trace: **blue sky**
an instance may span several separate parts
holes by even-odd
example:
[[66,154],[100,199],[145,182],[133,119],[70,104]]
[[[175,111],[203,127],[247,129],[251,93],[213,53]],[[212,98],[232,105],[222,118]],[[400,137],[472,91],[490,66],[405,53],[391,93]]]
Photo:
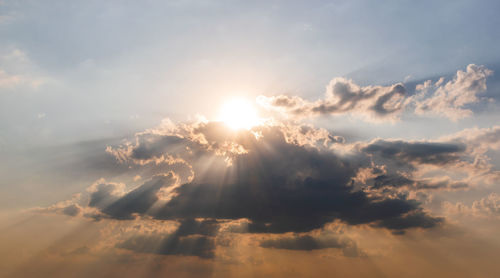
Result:
[[[385,84],[448,76],[472,63],[498,67],[499,55],[496,51],[500,38],[494,34],[500,23],[496,13],[499,4],[494,1],[387,1],[377,2],[355,1],[316,1],[312,2],[282,1],[244,2],[224,1],[126,1],[114,2],[90,1],[69,3],[65,1],[3,1],[1,8],[0,38],[2,57],[11,56],[14,51],[22,53],[23,62],[4,58],[1,67],[4,72],[40,81],[38,86],[13,86],[2,88],[1,98],[3,131],[1,135],[3,144],[67,142],[120,135],[158,122],[163,117],[182,118],[199,113],[212,117],[225,97],[236,94],[250,97],[288,93],[313,99],[322,96],[329,80],[338,76],[350,77],[360,84]],[[38,130],[36,142],[26,135],[33,130]]]

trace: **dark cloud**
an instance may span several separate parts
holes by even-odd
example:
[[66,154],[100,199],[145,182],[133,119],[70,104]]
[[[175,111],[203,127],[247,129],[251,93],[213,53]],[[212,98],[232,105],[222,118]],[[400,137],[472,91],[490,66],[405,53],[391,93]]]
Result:
[[287,237],[283,237],[276,239],[271,239],[265,240],[260,243],[260,246],[266,248],[286,249],[291,250],[311,250],[327,248],[340,248],[342,245],[336,240],[331,240],[325,244],[321,244],[310,235],[303,235],[305,236]]
[[460,143],[421,142],[409,142],[398,140],[384,140],[380,139],[372,142],[362,148],[361,151],[365,153],[370,154],[386,159],[406,164],[416,163],[419,164],[435,164],[439,165],[457,161],[465,150],[466,146]]
[[353,257],[361,256],[362,252],[357,247],[354,241],[349,239],[331,236],[322,236],[314,237],[310,235],[295,235],[293,236],[281,236],[277,238],[267,239],[260,242],[260,246],[264,248],[284,249],[288,250],[307,251],[330,248],[341,249],[344,256]]
[[414,181],[403,176],[398,174],[392,175],[388,175],[384,174],[378,176],[373,179],[374,183],[373,188],[380,188],[388,186],[393,187],[399,187],[411,185],[415,182]]
[[381,220],[377,223],[377,226],[387,228],[395,231],[395,232],[400,234],[404,232],[405,229],[417,227],[427,228],[431,228],[443,222],[445,218],[430,218],[427,214],[420,210],[416,210],[406,214],[388,218]]
[[117,244],[117,247],[130,250],[135,252],[146,253],[150,253],[164,255],[174,255],[197,256],[203,258],[213,258],[216,245],[214,236],[217,232],[219,227],[217,222],[213,220],[203,220],[199,221],[192,219],[184,219],[180,224],[176,231],[169,234],[153,234],[135,235],[128,239]]
[[[67,207],[67,214],[78,214],[97,219],[129,220],[137,218],[175,221],[180,224],[173,233],[152,233],[139,234],[119,243],[118,247],[139,252],[172,255],[191,255],[207,258],[214,257],[215,239],[220,231],[231,232],[231,229],[223,229],[227,222],[245,223],[232,232],[274,234],[271,239],[262,242],[261,247],[297,250],[341,248],[346,256],[356,256],[360,254],[353,243],[336,238],[312,237],[311,231],[321,229],[328,223],[338,221],[351,225],[366,225],[389,230],[395,234],[403,234],[407,229],[418,228],[429,229],[440,225],[445,219],[430,215],[417,200],[409,198],[409,191],[463,188],[467,184],[447,178],[416,178],[414,174],[421,165],[449,165],[459,162],[466,149],[466,144],[457,140],[442,142],[383,140],[347,145],[325,130],[293,124],[261,125],[249,130],[234,131],[217,122],[199,122],[194,124],[174,125],[138,134],[136,142],[107,149],[121,163],[144,167],[180,162],[191,170],[194,176],[186,183],[173,172],[155,176],[133,190],[126,190],[124,185],[101,180],[89,187],[87,202],[77,211],[69,206],[75,202],[64,202],[51,209],[57,211]],[[302,234],[290,238],[286,233]]]
[[101,208],[105,208],[111,204],[117,201],[123,194],[123,188],[120,188],[120,184],[112,183],[106,183],[103,179],[91,186],[88,190],[90,194],[88,206],[91,207]]
[[327,101],[321,102],[308,108],[314,113],[340,113],[362,108],[361,107],[360,103],[367,100],[375,102],[373,104],[369,104],[368,108],[376,114],[382,116],[394,112],[398,109],[397,105],[393,107],[389,108],[383,106],[393,97],[397,95],[404,95],[406,90],[400,83],[390,87],[359,87],[350,80],[339,78],[332,81],[327,88],[327,97],[329,98]]
[[459,181],[455,181],[448,179],[428,179],[426,180],[418,181],[415,186],[419,189],[447,189],[451,190],[456,189],[463,189],[469,187],[467,183]]
[[365,185],[371,189],[395,189],[405,187],[408,189],[421,190],[442,190],[440,189],[450,190],[463,189],[468,187],[468,184],[466,182],[450,180],[452,179],[445,177],[425,178],[416,180],[398,173],[393,173],[389,174],[387,173],[379,175],[372,179],[368,179]]
[[[134,214],[145,214],[159,198],[158,193],[160,189],[175,185],[177,179],[172,172],[165,175],[157,175],[147,182],[135,189],[129,192],[109,205],[101,208],[101,212],[113,218],[120,219],[132,219]],[[91,202],[96,199],[91,198]]]
[[191,235],[196,235],[214,236],[218,232],[219,228],[219,223],[215,220],[208,219],[199,221],[194,219],[181,219],[181,224],[176,231],[176,234],[180,236]]
[[[288,142],[284,130],[277,126],[263,126],[254,131],[261,135],[257,138],[252,132],[244,131],[240,132],[231,139],[246,152],[232,157],[231,166],[226,166],[222,169],[213,165],[203,165],[204,171],[198,170],[199,166],[193,165],[196,175],[193,182],[187,183],[173,189],[171,199],[159,208],[149,210],[158,200],[156,193],[168,183],[153,180],[125,195],[100,211],[111,217],[119,219],[129,219],[134,214],[146,214],[155,218],[170,220],[199,218],[216,219],[249,219],[248,232],[265,233],[305,232],[320,228],[326,223],[339,219],[350,224],[360,224],[377,222],[385,219],[398,217],[419,209],[418,203],[405,197],[368,197],[365,192],[352,189],[351,183],[364,161],[339,156],[330,151],[325,151],[309,145],[301,145],[296,142]],[[210,150],[216,153],[222,150],[226,136],[220,124],[209,123],[199,125],[191,131],[193,138],[204,138],[195,144],[206,152]],[[146,146],[156,146],[152,149],[162,149],[168,153],[168,146],[161,146],[157,141],[146,144],[139,143],[128,152],[135,158],[134,151],[137,147],[149,156],[140,156],[144,159],[150,158],[152,152]],[[172,142],[172,135],[167,135],[168,141],[158,137],[159,142]],[[196,162],[190,153],[182,159]],[[174,140],[174,150],[178,149],[181,140]],[[195,143],[189,145],[194,152],[202,153],[194,149]],[[366,150],[376,151],[370,146]],[[424,215],[430,219],[435,219],[428,215]],[[410,227],[419,227],[417,223]],[[190,141],[184,136],[183,141]],[[212,161],[218,160],[216,155]]]
[[78,205],[74,204],[72,204],[67,206],[63,208],[62,209],[62,213],[70,216],[74,216],[78,215],[81,211],[81,209]]
[[158,158],[167,153],[167,149],[171,153],[175,153],[175,150],[181,149],[185,147],[187,141],[181,138],[174,136],[162,136],[146,134],[142,136],[137,137],[136,147],[131,150],[130,158],[140,160],[147,160],[156,157]]
[[214,239],[209,237],[196,235],[183,237],[179,237],[174,235],[156,236],[139,235],[130,238],[118,244],[116,247],[130,250],[135,252],[144,253],[148,253],[164,255],[174,255],[197,256],[203,258],[213,258],[214,256],[215,243]]

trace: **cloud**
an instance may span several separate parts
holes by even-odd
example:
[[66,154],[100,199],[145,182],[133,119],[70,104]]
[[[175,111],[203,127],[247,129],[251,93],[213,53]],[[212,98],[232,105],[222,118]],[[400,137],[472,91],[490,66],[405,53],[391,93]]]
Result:
[[78,204],[81,195],[79,194],[75,194],[72,199],[64,201],[59,202],[55,204],[45,208],[37,208],[33,209],[34,211],[44,213],[59,213],[70,216],[77,216],[81,214],[85,209],[85,208]]
[[354,143],[360,152],[370,157],[371,166],[361,169],[353,180],[356,186],[362,188],[371,195],[378,195],[397,194],[420,191],[439,190],[445,190],[450,191],[463,189],[469,187],[468,180],[459,180],[449,177],[454,175],[446,173],[442,169],[455,169],[458,165],[465,166],[467,145],[463,142],[455,141],[408,141],[392,139],[376,139],[366,143]]
[[169,235],[163,236],[142,236],[135,236],[117,245],[116,247],[130,250],[135,252],[144,253],[150,253],[164,255],[173,255],[196,256],[203,258],[213,258],[215,245],[214,239],[203,236],[178,237]]
[[381,157],[382,158],[389,159],[407,164],[437,164],[437,165],[449,163],[458,160],[461,154],[465,151],[466,147],[465,145],[458,143],[426,142],[407,142],[400,140],[387,140],[377,139],[361,149],[363,152]]
[[430,228],[434,227],[440,223],[444,222],[444,218],[430,218],[427,214],[420,210],[415,210],[411,212],[404,215],[394,217],[386,218],[382,220],[378,223],[379,226],[391,229],[397,233],[401,233],[405,230],[409,228],[417,227],[426,228]]
[[302,118],[319,115],[329,115],[350,114],[368,121],[393,121],[399,119],[404,110],[412,110],[418,115],[430,114],[447,118],[453,121],[471,116],[473,112],[466,106],[480,101],[476,95],[487,90],[486,80],[493,72],[485,67],[469,64],[465,71],[458,70],[455,77],[451,81],[444,83],[444,78],[440,78],[437,82],[433,83],[429,80],[416,86],[415,94],[410,94],[403,83],[399,83],[388,86],[359,86],[353,80],[340,77],[332,79],[326,88],[325,98],[314,101],[309,101],[297,96],[278,95],[269,97],[265,96],[259,96],[256,101],[264,108],[280,112],[290,116]]
[[[425,114],[431,114],[448,118],[454,121],[463,118],[468,117],[472,115],[472,111],[465,106],[479,101],[477,95],[482,92],[486,91],[486,78],[494,73],[485,67],[471,64],[466,67],[466,72],[460,70],[456,72],[456,76],[450,81],[444,84],[443,77],[433,84],[430,80],[416,86],[419,93],[414,96],[415,100],[415,112],[420,115]],[[433,91],[432,95],[428,96],[430,91]]]
[[487,196],[478,200],[473,201],[473,203],[469,206],[461,202],[452,203],[447,201],[443,202],[442,205],[447,214],[456,215],[462,215],[479,217],[494,218],[500,218],[500,196],[496,193],[492,193]]
[[263,107],[275,109],[293,115],[302,117],[306,116],[326,114],[337,114],[348,113],[365,117],[365,118],[374,117],[378,119],[395,119],[404,107],[404,102],[407,92],[405,88],[401,83],[390,86],[359,86],[349,79],[341,78],[334,78],[328,85],[326,91],[325,98],[314,102],[310,102],[298,97],[291,97],[283,95],[270,97],[260,96],[257,100]]
[[466,129],[451,135],[444,136],[438,140],[443,141],[452,142],[466,146],[466,150],[463,154],[463,158],[454,164],[455,171],[467,174],[469,177],[469,183],[480,184],[497,184],[500,180],[500,171],[492,164],[490,156],[494,156],[500,149],[500,126],[494,126],[490,128],[474,128]]
[[104,179],[100,179],[88,188],[86,190],[90,193],[90,197],[88,205],[89,207],[104,208],[108,206],[117,201],[120,197],[124,195],[125,185],[118,183],[107,183]]
[[117,244],[116,247],[130,250],[135,252],[146,253],[150,253],[164,255],[173,255],[196,256],[203,258],[213,258],[216,245],[214,236],[218,229],[217,222],[209,220],[205,221],[199,221],[192,219],[188,219],[182,221],[176,231],[172,233],[163,233],[143,234],[135,235]]
[[364,169],[357,174],[356,181],[372,189],[405,188],[411,190],[447,190],[451,191],[469,188],[471,186],[479,186],[495,184],[500,180],[500,173],[491,162],[490,156],[500,149],[500,130],[498,126],[480,129],[476,128],[468,129],[430,141],[426,140],[414,141],[408,141],[393,139],[376,139],[366,143],[354,143],[362,152],[370,156],[373,165]]
[[355,242],[346,238],[343,238],[331,236],[326,236],[314,237],[310,235],[296,235],[292,236],[283,236],[264,240],[260,242],[260,246],[264,248],[284,249],[288,250],[307,251],[330,248],[342,249],[343,255],[349,257],[354,257],[361,256],[362,252],[357,247]]
[[376,167],[374,168],[369,168],[361,169],[353,180],[355,185],[364,189],[364,191],[371,195],[378,194],[389,194],[390,191],[396,194],[399,192],[435,191],[453,191],[467,189],[469,186],[468,182],[460,180],[455,180],[447,176],[440,175],[433,177],[419,177],[412,168],[404,170],[398,169],[385,169],[381,170]]
[[468,151],[475,155],[483,154],[489,150],[500,150],[500,126],[497,125],[490,128],[471,128],[463,130],[454,134],[442,137],[441,140],[445,140],[459,142],[466,145],[468,149]]
[[423,179],[417,182],[416,187],[419,189],[445,189],[450,190],[465,189],[469,187],[468,183],[461,181],[455,181],[451,179],[448,177],[444,177],[442,178],[438,178],[430,179],[432,178],[427,179]]
[[164,175],[157,175],[142,185],[118,198],[110,193],[110,191],[107,187],[92,193],[89,205],[100,206],[105,202],[112,201],[108,204],[100,208],[101,212],[115,219],[133,219],[135,214],[145,214],[160,198],[160,190],[169,188],[176,185],[179,179],[171,172]]
[[[138,252],[172,255],[193,255],[211,259],[218,245],[217,237],[220,233],[275,234],[261,243],[262,247],[299,250],[334,248],[342,249],[346,255],[360,255],[351,243],[340,239],[317,237],[314,232],[323,229],[328,223],[337,222],[353,226],[363,225],[375,229],[389,230],[394,234],[402,235],[409,229],[428,229],[439,227],[446,219],[432,214],[414,197],[420,192],[444,190],[460,190],[469,186],[470,179],[457,179],[445,174],[426,175],[427,168],[461,170],[470,166],[470,154],[484,155],[484,146],[495,147],[497,127],[452,135],[433,141],[407,141],[399,139],[377,139],[366,142],[345,143],[341,138],[324,129],[292,122],[267,123],[248,130],[233,130],[218,122],[201,121],[175,124],[167,120],[158,127],[137,134],[135,140],[107,149],[107,153],[116,158],[116,163],[139,167],[158,167],[166,172],[148,177],[142,175],[143,184],[129,190],[124,184],[99,180],[87,189],[86,197],[60,203],[50,211],[106,220],[147,220],[179,223],[175,231],[137,234],[117,243],[117,247]],[[183,174],[176,173],[181,170],[190,169]]]
[[472,206],[473,211],[480,213],[485,213],[483,214],[489,215],[500,216],[500,197],[497,193],[492,193],[486,197],[474,202]]
[[[130,219],[137,215],[145,215],[158,219],[171,220],[196,218],[237,220],[246,219],[250,220],[247,233],[261,233],[309,232],[337,219],[353,225],[374,223],[380,227],[393,228],[384,219],[403,219],[409,223],[415,219],[407,216],[411,212],[420,211],[419,203],[404,196],[387,196],[369,197],[363,190],[354,190],[350,184],[360,168],[370,160],[363,149],[355,158],[339,156],[330,150],[331,144],[338,144],[332,135],[324,130],[313,131],[311,127],[293,128],[289,125],[259,126],[250,131],[231,131],[221,123],[208,122],[189,125],[180,125],[139,134],[135,144],[128,144],[121,148],[108,150],[122,161],[134,160],[138,163],[168,155],[189,163],[195,174],[193,181],[177,186],[171,186],[177,182],[170,177],[154,178],[119,198],[111,193],[115,187],[93,187],[91,200],[92,204],[108,217],[119,219]],[[440,224],[435,218],[421,211],[421,217],[430,219],[423,227],[430,227],[429,223]],[[168,199],[163,201],[157,196],[162,188],[170,188]],[[114,200],[111,204],[101,207],[96,200]],[[315,134],[314,140],[300,140],[303,135]],[[418,221],[406,227],[419,227]],[[430,149],[428,156],[435,155]],[[331,142],[325,145],[325,140]]]

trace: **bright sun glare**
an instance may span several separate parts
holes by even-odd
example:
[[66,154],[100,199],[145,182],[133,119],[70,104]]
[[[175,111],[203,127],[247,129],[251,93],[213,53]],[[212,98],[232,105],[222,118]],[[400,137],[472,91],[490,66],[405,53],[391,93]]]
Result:
[[219,120],[223,122],[231,128],[236,130],[237,129],[249,129],[253,126],[258,124],[259,119],[255,110],[251,103],[242,99],[234,99],[226,102],[223,106],[219,116]]

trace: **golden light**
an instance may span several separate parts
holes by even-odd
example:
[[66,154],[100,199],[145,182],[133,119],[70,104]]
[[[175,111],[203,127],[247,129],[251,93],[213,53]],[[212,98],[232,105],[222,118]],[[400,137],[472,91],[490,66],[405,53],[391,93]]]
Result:
[[259,118],[256,111],[251,103],[245,100],[241,99],[234,99],[224,103],[219,116],[219,120],[223,122],[231,128],[236,130],[237,129],[249,129],[254,126],[259,124]]

